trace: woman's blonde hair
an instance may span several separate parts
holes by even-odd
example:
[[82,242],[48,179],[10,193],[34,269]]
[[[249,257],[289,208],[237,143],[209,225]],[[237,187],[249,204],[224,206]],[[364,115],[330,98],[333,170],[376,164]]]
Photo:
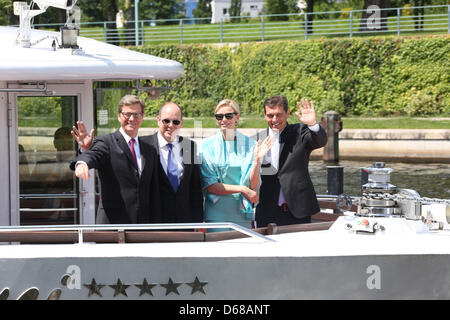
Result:
[[229,99],[225,99],[221,101],[220,101],[216,107],[215,109],[215,113],[222,107],[227,106],[231,107],[237,114],[240,114],[240,111],[238,103],[233,100]]

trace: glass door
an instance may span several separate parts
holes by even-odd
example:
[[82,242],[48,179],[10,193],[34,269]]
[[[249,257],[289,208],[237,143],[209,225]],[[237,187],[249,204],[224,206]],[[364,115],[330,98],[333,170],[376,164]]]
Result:
[[79,224],[80,220],[78,181],[69,166],[76,155],[76,146],[70,133],[72,125],[76,123],[79,100],[77,96],[17,96],[17,105],[18,137],[19,171],[19,201],[20,225]]

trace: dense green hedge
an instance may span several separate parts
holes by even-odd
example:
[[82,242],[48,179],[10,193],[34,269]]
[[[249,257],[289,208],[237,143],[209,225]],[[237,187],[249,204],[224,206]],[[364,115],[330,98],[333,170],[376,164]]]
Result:
[[185,71],[184,76],[173,83],[174,89],[162,95],[159,100],[149,101],[149,114],[155,114],[163,100],[171,100],[182,104],[188,116],[211,115],[217,102],[224,98],[234,99],[240,103],[243,113],[261,113],[263,100],[268,96],[282,94],[287,96],[292,109],[301,97],[306,97],[315,101],[319,113],[332,109],[343,115],[423,115],[445,113],[450,113],[450,36],[439,36],[408,38],[386,37],[380,38],[289,41],[242,44],[237,46],[189,45],[178,45],[131,47],[131,49],[158,56],[176,60],[183,64]]

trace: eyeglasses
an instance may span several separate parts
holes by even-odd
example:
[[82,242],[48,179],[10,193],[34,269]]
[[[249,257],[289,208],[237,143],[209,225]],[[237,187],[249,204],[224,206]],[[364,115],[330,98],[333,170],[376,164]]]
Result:
[[169,125],[171,122],[176,126],[180,125],[181,121],[179,120],[174,119],[176,120],[164,119],[162,120],[165,124]]
[[227,113],[225,114],[215,114],[216,121],[217,120],[223,120],[224,116],[227,120],[231,120],[237,113]]
[[143,113],[135,113],[127,112],[123,113],[125,112],[119,112],[127,119],[131,118],[131,116],[132,116],[137,119],[141,119],[139,118],[143,117]]

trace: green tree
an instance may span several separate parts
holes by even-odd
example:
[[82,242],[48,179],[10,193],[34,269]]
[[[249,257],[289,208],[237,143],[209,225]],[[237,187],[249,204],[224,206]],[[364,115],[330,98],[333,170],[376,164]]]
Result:
[[139,5],[139,9],[140,19],[177,19],[185,16],[181,13],[184,6],[181,0],[142,0]]
[[[197,6],[193,11],[193,14],[195,18],[211,18],[212,14],[211,5],[211,0],[199,0]],[[199,23],[207,23],[211,22],[207,19],[203,19],[199,21],[201,22]]]
[[[289,12],[289,7],[287,1],[288,0],[265,0],[265,2],[266,14],[270,15],[281,14],[285,14]],[[269,20],[275,21],[288,20],[288,16],[274,16],[269,18]]]
[[[229,12],[230,17],[238,17],[241,15],[241,11],[242,1],[240,0],[231,0],[231,2]],[[241,22],[241,18],[233,18],[233,21],[231,22]]]
[[[105,19],[101,21],[115,21],[115,18],[118,11],[119,10],[117,1],[101,0],[103,18]],[[106,24],[107,32],[107,37],[106,42],[109,42],[115,44],[119,44],[117,43],[113,42],[119,38],[118,32],[115,23],[108,23]]]
[[240,16],[241,14],[241,12],[242,0],[231,0],[231,3],[229,11],[230,12],[230,16]]
[[287,0],[286,2],[288,10],[287,12],[290,13],[299,13],[299,9],[297,5],[297,0]]
[[105,15],[108,13],[105,10],[102,1],[79,0],[78,0],[76,4],[81,10],[81,21],[84,22],[94,22],[105,21],[107,20]]
[[430,5],[430,1],[424,0],[414,0],[414,18],[415,30],[423,30],[423,27],[425,10],[422,6],[429,5]]
[[307,7],[306,11],[308,14],[308,26],[307,31],[309,34],[313,33],[313,21],[314,15],[309,13],[313,13],[314,11],[314,0],[307,0]]
[[1,7],[0,14],[0,25],[5,25],[18,24],[18,17],[13,15],[13,2],[9,0],[0,0],[0,9]]

